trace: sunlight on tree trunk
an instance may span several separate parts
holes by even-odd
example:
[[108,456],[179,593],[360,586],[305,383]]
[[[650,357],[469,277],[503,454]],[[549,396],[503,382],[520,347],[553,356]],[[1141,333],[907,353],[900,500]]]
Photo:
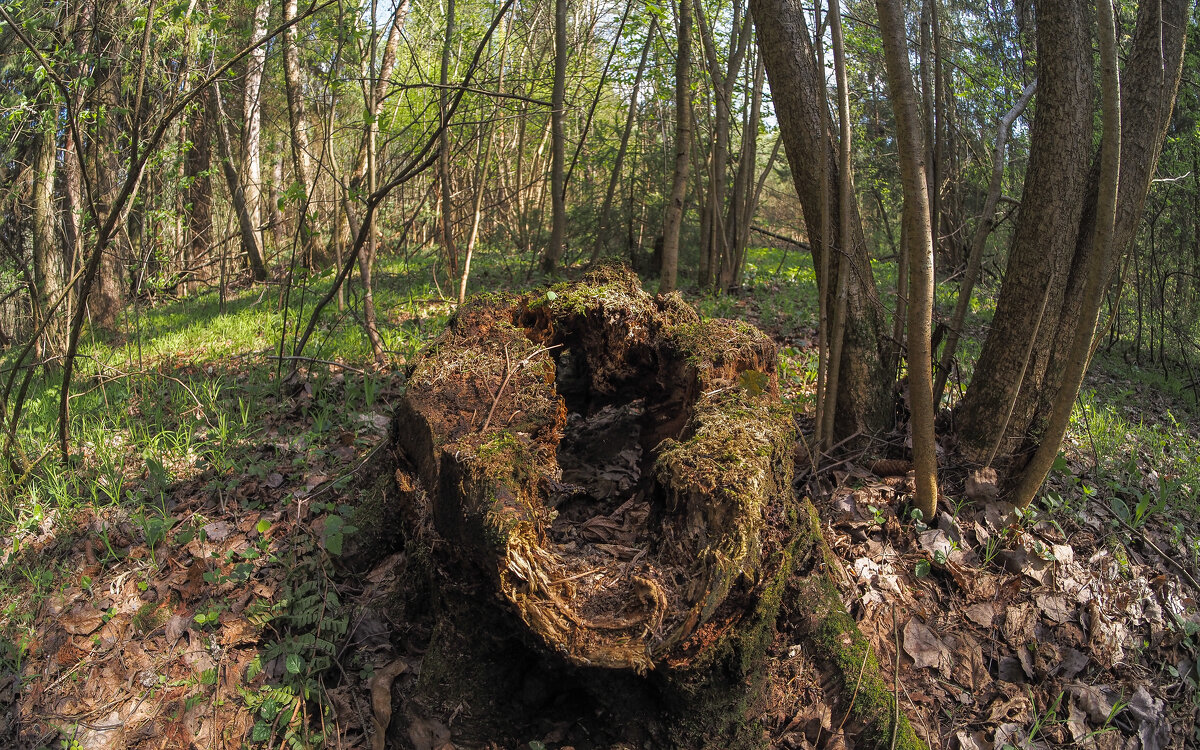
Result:
[[924,159],[916,100],[909,69],[903,6],[895,0],[877,0],[882,40],[896,123],[901,178],[904,195],[904,219],[907,230],[905,251],[909,258],[909,282],[907,354],[908,385],[916,495],[915,504],[927,522],[935,517],[938,496],[936,441],[934,430],[930,337],[934,288],[933,263],[934,249]]
[[678,52],[676,58],[675,109],[676,114],[674,170],[671,189],[666,209],[659,291],[664,294],[676,290],[680,235],[684,210],[691,146],[690,89],[692,8],[688,0],[680,0],[678,7]]
[[1049,422],[1038,449],[1022,474],[1014,495],[1014,504],[1023,508],[1031,503],[1052,467],[1069,424],[1071,413],[1090,359],[1091,347],[1104,290],[1102,285],[1105,268],[1110,264],[1114,246],[1114,228],[1117,210],[1116,203],[1120,177],[1121,123],[1120,87],[1115,24],[1111,0],[1096,0],[1101,70],[1102,98],[1102,126],[1100,187],[1093,240],[1093,250],[1090,254],[1083,301],[1062,384],[1054,402]]

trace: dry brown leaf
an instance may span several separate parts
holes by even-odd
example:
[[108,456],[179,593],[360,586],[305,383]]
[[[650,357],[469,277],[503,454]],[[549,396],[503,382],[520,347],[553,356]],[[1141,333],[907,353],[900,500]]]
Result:
[[[396,659],[382,669],[375,673],[370,682],[371,699],[375,732],[372,738],[372,750],[386,750],[387,731],[390,724],[392,713],[391,688],[395,678],[407,670],[407,663],[402,659]],[[410,739],[414,728],[410,726]]]
[[949,674],[953,666],[953,656],[949,648],[936,636],[932,630],[913,616],[904,627],[903,649],[913,659],[915,668],[937,668],[945,675]]
[[996,615],[996,605],[991,602],[980,602],[966,607],[963,611],[966,617],[973,622],[983,627],[990,628],[994,623]]
[[89,635],[99,628],[103,623],[104,613],[89,604],[82,604],[74,607],[69,611],[60,615],[58,619],[64,630],[72,635]]

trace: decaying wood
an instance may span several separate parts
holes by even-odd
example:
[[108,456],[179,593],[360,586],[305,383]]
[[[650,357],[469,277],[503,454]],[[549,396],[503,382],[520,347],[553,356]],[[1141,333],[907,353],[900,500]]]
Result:
[[[534,709],[513,695],[523,689],[532,663],[596,709],[643,727],[657,747],[757,747],[762,735],[747,713],[761,700],[768,652],[782,604],[811,613],[814,640],[839,673],[868,667],[862,685],[885,697],[874,660],[825,575],[819,523],[810,503],[797,501],[791,486],[795,437],[791,413],[779,399],[775,343],[752,326],[725,320],[702,321],[677,295],[650,297],[630,272],[602,267],[580,281],[542,292],[475,297],[460,308],[444,333],[411,368],[406,394],[396,406],[389,456],[395,471],[376,472],[395,497],[374,522],[356,518],[356,525],[378,531],[392,524],[404,530],[409,554],[425,559],[433,572],[433,629],[413,695],[405,697],[409,717],[453,718],[456,739],[490,741]],[[881,737],[890,736],[894,707],[860,699],[852,718]],[[913,739],[906,722],[898,732]]]

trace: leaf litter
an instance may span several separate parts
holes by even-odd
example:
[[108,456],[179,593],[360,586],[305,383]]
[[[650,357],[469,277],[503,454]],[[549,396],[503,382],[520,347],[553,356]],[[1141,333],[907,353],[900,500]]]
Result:
[[[1196,592],[1147,543],[1121,533],[1101,509],[1084,509],[1066,529],[1010,523],[1011,511],[994,502],[994,476],[973,475],[963,493],[976,502],[917,534],[894,513],[911,489],[898,466],[861,467],[845,464],[833,484],[812,482],[808,489],[821,508],[846,602],[878,654],[885,676],[900,686],[903,707],[932,747],[990,750],[1072,746],[1128,750],[1190,747],[1197,739],[1195,632],[1200,631]],[[43,599],[25,638],[26,659],[18,672],[0,674],[0,737],[13,738],[12,747],[39,746],[67,736],[84,748],[238,747],[256,722],[240,692],[269,682],[282,665],[247,676],[268,635],[251,613],[277,603],[286,570],[243,555],[263,543],[275,553],[288,547],[320,513],[313,505],[340,496],[330,483],[383,439],[388,419],[376,413],[358,416],[364,438],[351,445],[312,446],[305,437],[305,411],[280,405],[280,416],[267,426],[256,458],[271,469],[260,476],[241,476],[227,495],[206,490],[209,477],[198,470],[169,489],[171,530],[152,545],[143,524],[119,507],[64,520],[51,510],[40,523],[7,542],[3,560],[12,566],[39,555],[60,555],[62,562],[54,592]],[[384,732],[424,749],[454,748],[454,723],[394,711],[421,674],[421,649],[431,626],[417,611],[400,621],[380,601],[412,599],[413,562],[401,550],[382,558],[358,581],[338,581],[355,617],[341,650],[341,677],[325,685],[336,747],[377,747]],[[848,686],[834,685],[785,618],[770,648],[767,701],[756,709],[768,746],[783,748],[853,748],[855,736],[842,725]],[[628,547],[643,508],[627,503],[574,529],[588,543]],[[582,467],[574,486],[624,490],[640,457],[619,451],[591,475]],[[535,740],[546,747],[561,747],[569,729],[551,722]],[[578,431],[620,429],[622,414],[607,414]],[[1187,552],[1159,534],[1156,545],[1185,559]],[[241,507],[247,497],[263,501],[257,510]],[[891,675],[899,635],[900,673]],[[238,565],[250,563],[250,576],[237,575]]]

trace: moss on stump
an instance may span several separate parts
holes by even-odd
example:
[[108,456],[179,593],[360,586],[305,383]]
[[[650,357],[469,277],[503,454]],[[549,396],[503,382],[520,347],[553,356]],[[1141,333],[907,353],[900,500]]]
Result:
[[[587,694],[587,703],[638,726],[654,747],[761,747],[764,733],[748,718],[762,713],[763,666],[781,605],[793,592],[796,571],[819,571],[820,527],[792,495],[793,423],[778,394],[775,345],[756,328],[731,321],[703,321],[677,296],[651,297],[628,271],[606,268],[538,294],[479,296],[460,308],[446,331],[415,363],[391,428],[397,481],[414,502],[396,520],[423,530],[437,575],[436,625],[413,701],[426,712],[453,711],[462,742],[498,740],[503,727],[521,724],[513,712],[539,711],[530,664]],[[834,630],[842,627],[835,593],[822,601]]]

